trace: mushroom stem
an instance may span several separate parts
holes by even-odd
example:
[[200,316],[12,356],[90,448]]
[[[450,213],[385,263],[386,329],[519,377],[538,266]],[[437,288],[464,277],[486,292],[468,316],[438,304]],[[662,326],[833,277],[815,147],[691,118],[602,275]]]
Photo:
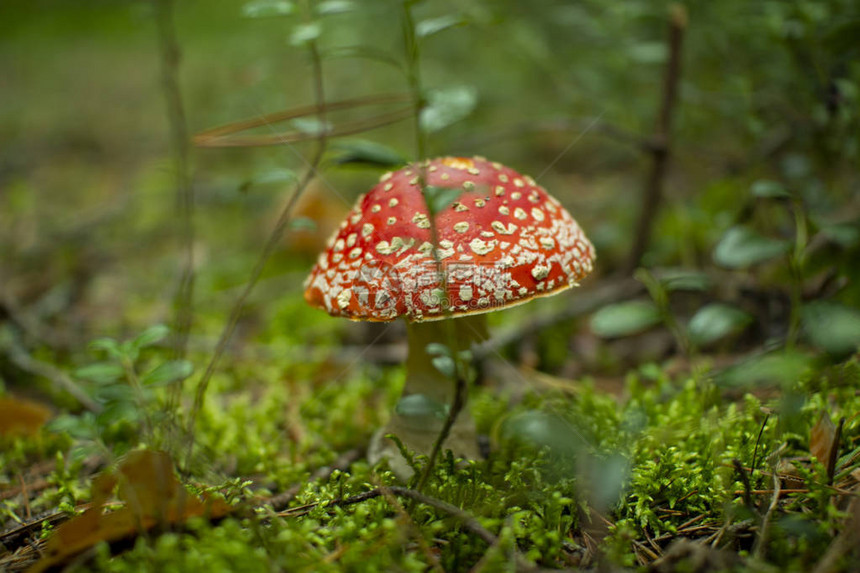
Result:
[[406,379],[402,397],[419,394],[445,405],[451,405],[454,395],[454,381],[436,368],[433,363],[434,356],[427,353],[428,345],[436,343],[449,347],[452,356],[456,356],[459,352],[469,349],[473,344],[487,340],[486,316],[481,314],[457,318],[453,322],[449,320],[407,323],[408,355],[406,362]]
[[[429,455],[442,429],[455,396],[456,381],[439,371],[433,363],[434,355],[428,354],[427,346],[432,343],[439,343],[449,347],[452,356],[487,338],[486,317],[482,314],[449,320],[407,324],[408,354],[406,365],[406,379],[402,395],[388,424],[374,440],[368,454],[371,464],[388,457],[391,468],[402,479],[407,479],[413,474],[392,442],[383,438],[385,434],[395,434],[407,448],[419,454]],[[473,420],[467,411],[461,411],[450,430],[442,447],[452,450],[456,456],[471,459],[478,458],[477,437]]]

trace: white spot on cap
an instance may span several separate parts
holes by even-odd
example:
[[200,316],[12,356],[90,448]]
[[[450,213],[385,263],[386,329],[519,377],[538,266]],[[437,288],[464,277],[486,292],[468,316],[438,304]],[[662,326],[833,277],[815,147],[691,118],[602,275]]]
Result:
[[548,276],[550,269],[548,266],[538,264],[531,268],[531,272],[532,276],[538,281],[542,280]]
[[481,206],[482,208],[485,204],[485,203],[484,199],[480,198],[475,198],[474,201],[475,206],[480,208]]
[[396,223],[397,221],[396,217],[392,216],[390,217],[388,217],[387,222],[388,225],[392,225]]
[[518,207],[514,209],[514,215],[517,219],[524,220],[528,217],[526,213],[522,208]]
[[496,243],[493,241],[486,242],[479,238],[474,238],[469,244],[469,246],[474,253],[479,255],[483,255],[488,253],[494,249]]
[[390,191],[393,187],[393,183],[389,182],[383,186],[384,191]]
[[378,243],[375,248],[380,254],[387,255],[393,253],[405,245],[404,241],[400,237],[394,236],[390,242],[383,240]]
[[347,288],[343,290],[337,295],[336,300],[339,307],[342,311],[348,307],[352,294],[351,290]]
[[495,234],[491,232],[487,231],[483,231],[479,234],[483,237],[491,239],[495,237]]
[[350,251],[348,255],[350,259],[355,259],[361,256],[362,250],[360,247],[355,247]]
[[495,195],[498,196],[503,196],[506,189],[502,186],[500,185],[495,187]]
[[352,233],[348,235],[346,242],[346,246],[348,247],[352,247],[356,244],[357,235],[356,233]]
[[555,240],[551,237],[540,237],[539,241],[542,247],[548,250],[554,249],[555,245]]
[[468,301],[472,299],[473,295],[473,288],[468,285],[462,285],[459,290],[459,295],[460,299],[464,301]]
[[465,221],[460,221],[462,222],[455,223],[453,226],[454,230],[459,233],[465,233],[469,228],[469,223]]
[[509,215],[510,211],[508,207],[504,205],[500,205],[498,209],[499,213],[503,214],[504,215]]
[[469,173],[473,175],[480,175],[480,170],[474,167],[471,167],[467,169],[468,173]]
[[389,201],[389,207],[396,207],[399,202],[397,198],[391,198]]
[[373,206],[372,204],[371,210],[373,213],[377,213],[381,210],[381,206],[378,204],[374,204]]
[[503,174],[499,174],[498,178],[501,182],[506,183],[509,181],[509,177],[506,174],[502,173]]
[[454,210],[457,212],[462,212],[467,211],[469,210],[467,206],[459,202],[455,202],[454,205]]
[[525,186],[525,184],[523,180],[519,178],[515,178],[513,182],[516,187],[520,187],[521,188]]
[[345,248],[345,243],[343,238],[338,238],[335,242],[333,248],[335,252],[341,251]]
[[511,198],[514,200],[518,200],[521,199],[522,195],[520,192],[516,191],[511,194]]
[[517,228],[517,224],[509,223],[506,227],[502,222],[498,221],[491,222],[491,227],[498,233],[504,235],[512,235]]
[[534,219],[539,222],[542,222],[545,218],[543,211],[536,207],[531,208],[531,214]]
[[430,228],[431,224],[429,219],[427,215],[420,212],[416,212],[412,219],[412,221],[417,227],[425,229]]
[[362,227],[362,231],[361,232],[363,237],[367,237],[374,231],[374,227],[373,225],[369,223],[365,223]]
[[471,190],[475,188],[475,183],[471,181],[467,180],[468,181],[464,181],[462,185],[465,190]]

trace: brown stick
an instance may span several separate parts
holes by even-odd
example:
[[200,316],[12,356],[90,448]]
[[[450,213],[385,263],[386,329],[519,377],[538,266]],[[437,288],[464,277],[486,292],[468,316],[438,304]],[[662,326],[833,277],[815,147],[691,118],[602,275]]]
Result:
[[653,223],[661,201],[670,152],[671,123],[676,102],[681,69],[681,52],[683,37],[687,24],[687,12],[683,5],[676,4],[671,7],[668,46],[669,44],[669,58],[664,74],[662,101],[650,149],[652,160],[651,167],[645,185],[642,198],[642,204],[634,236],[633,246],[625,270],[629,273],[638,267],[645,252],[652,233]]

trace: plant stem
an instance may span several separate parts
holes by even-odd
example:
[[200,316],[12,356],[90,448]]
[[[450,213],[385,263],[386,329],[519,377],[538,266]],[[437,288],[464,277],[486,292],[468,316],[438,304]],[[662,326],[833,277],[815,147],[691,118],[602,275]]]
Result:
[[[174,299],[173,358],[184,358],[187,351],[187,342],[193,318],[194,259],[193,255],[194,229],[193,225],[194,195],[189,169],[189,138],[183,100],[178,77],[180,54],[173,17],[173,0],[154,0],[155,17],[161,54],[161,69],[163,90],[166,103],[173,152],[175,157],[176,199],[179,222],[179,237],[181,248],[182,266],[179,287]],[[179,398],[171,395],[171,403]]]
[[649,243],[654,221],[662,199],[664,183],[670,154],[671,130],[671,123],[676,102],[681,68],[681,51],[684,33],[687,25],[687,11],[680,3],[671,6],[668,46],[669,59],[664,72],[662,102],[654,133],[651,139],[650,151],[652,155],[652,161],[642,198],[642,203],[635,231],[633,246],[626,264],[628,274],[639,266]]
[[[282,210],[276,223],[265,244],[262,252],[252,271],[248,281],[234,304],[211,358],[197,386],[194,402],[189,416],[188,431],[190,437],[186,460],[186,468],[190,464],[194,441],[194,428],[206,391],[220,359],[226,349],[250,294],[257,283],[267,262],[278,246],[291,218],[293,210],[303,192],[316,174],[327,145],[327,133],[323,129],[318,133],[316,149],[308,167],[297,184],[292,195]],[[324,87],[321,60],[316,42],[312,40],[308,45],[313,77],[314,97],[318,112],[317,116],[321,125],[325,125],[326,113]]]

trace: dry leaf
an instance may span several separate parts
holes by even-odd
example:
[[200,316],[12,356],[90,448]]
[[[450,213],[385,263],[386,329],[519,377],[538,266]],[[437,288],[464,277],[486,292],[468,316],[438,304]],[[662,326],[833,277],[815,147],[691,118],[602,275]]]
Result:
[[821,416],[811,431],[810,440],[810,453],[822,463],[826,466],[828,464],[830,453],[835,437],[836,429],[829,415],[825,412]]
[[[188,494],[174,475],[172,461],[166,453],[147,450],[138,450],[127,455],[120,464],[116,471],[105,471],[93,481],[93,500],[92,507],[73,519],[59,526],[46,544],[44,556],[30,569],[30,573],[37,573],[64,563],[70,558],[102,541],[112,542],[130,538],[140,533],[154,528],[180,524],[192,517],[205,516],[212,518],[224,517],[232,508],[220,498],[209,498],[199,499]],[[122,509],[109,513],[103,513],[104,505],[116,485],[119,485],[119,496],[126,503]]]
[[0,398],[0,436],[13,436],[20,435],[35,436],[51,416],[51,410],[41,404],[27,400],[12,398]]

